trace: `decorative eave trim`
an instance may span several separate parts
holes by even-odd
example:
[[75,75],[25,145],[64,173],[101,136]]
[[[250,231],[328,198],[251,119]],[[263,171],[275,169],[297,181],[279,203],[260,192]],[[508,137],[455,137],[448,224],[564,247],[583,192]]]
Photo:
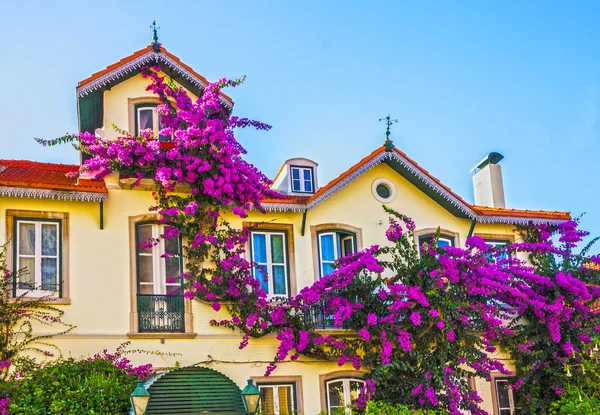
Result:
[[420,180],[472,220],[475,220],[480,223],[500,223],[518,225],[536,224],[557,225],[565,222],[565,220],[545,218],[537,218],[506,216],[494,215],[496,216],[480,215],[476,214],[473,209],[419,170],[409,161],[398,153],[392,152],[384,152],[379,154],[360,167],[329,189],[305,205],[298,204],[266,203],[262,205],[269,211],[275,211],[279,212],[284,211],[301,212],[305,210],[311,210],[321,204],[348,185],[361,175],[387,160],[393,160],[399,163],[410,172],[419,178]]
[[[151,50],[136,58],[118,67],[82,86],[77,88],[77,96],[80,98],[114,81],[127,74],[153,62],[160,62],[165,64],[176,71],[186,79],[199,88],[205,88],[207,83],[195,75],[166,54],[159,52],[158,53]],[[229,109],[232,109],[234,103],[220,96],[219,101]]]
[[306,205],[300,204],[295,204],[275,203],[262,203],[261,205],[268,211],[280,212],[289,211],[296,212],[300,212],[304,211],[308,209]]
[[365,172],[370,170],[381,163],[389,159],[394,160],[398,162],[409,171],[416,176],[429,187],[439,194],[449,202],[471,218],[475,217],[474,212],[463,202],[450,193],[430,178],[414,167],[413,164],[397,153],[387,152],[383,152],[376,156],[371,160],[359,168],[321,195],[309,203],[307,207],[311,209],[317,206],[349,184]]
[[546,225],[559,225],[565,222],[566,220],[555,219],[537,218],[520,217],[502,216],[487,216],[477,215],[473,218],[479,223],[500,223],[518,225],[530,225],[528,224],[539,225],[543,224]]
[[67,191],[43,189],[30,188],[10,187],[0,186],[0,196],[23,198],[44,198],[56,200],[91,202],[104,202],[108,200],[108,195],[103,193],[98,193],[78,191]]

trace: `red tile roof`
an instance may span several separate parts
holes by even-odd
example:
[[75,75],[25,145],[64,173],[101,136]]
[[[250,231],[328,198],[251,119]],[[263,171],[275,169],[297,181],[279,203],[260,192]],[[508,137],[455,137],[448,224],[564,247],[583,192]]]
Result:
[[537,219],[566,220],[570,220],[571,216],[569,212],[536,210],[516,209],[500,208],[496,208],[474,205],[469,205],[477,214],[485,216],[495,216],[537,218]]
[[78,171],[79,165],[71,165],[37,162],[22,160],[0,160],[0,186],[26,188],[30,188],[51,190],[74,191],[97,193],[107,193],[107,189],[103,180],[78,179],[67,176],[67,174]]
[[[79,88],[84,86],[93,81],[114,70],[147,53],[153,51],[153,45],[149,45],[144,48],[135,52],[131,55],[124,58],[113,64],[108,66],[104,69],[93,74],[89,77],[79,82],[77,86]],[[207,84],[210,82],[203,76],[194,71],[191,67],[182,62],[178,57],[169,52],[160,44],[160,53],[163,53],[172,59],[178,64],[203,82]],[[233,102],[231,98],[221,91],[220,95],[231,102]]]
[[[78,171],[79,165],[70,165],[46,163],[20,160],[0,160],[0,186],[57,190],[67,190],[108,194],[104,181],[70,178],[67,173]],[[392,149],[408,161],[423,174],[433,181],[479,216],[491,216],[558,220],[569,220],[571,217],[569,212],[496,208],[472,205],[465,201],[437,179],[398,149]],[[265,198],[262,203],[298,205],[306,205],[328,192],[337,184],[377,156],[385,151],[383,145],[326,185],[322,187],[314,194],[309,196],[293,195],[283,195],[282,199]]]
[[310,198],[310,196],[302,196],[296,195],[282,194],[283,198],[266,198],[262,200],[262,203],[267,203],[288,204],[306,204]]

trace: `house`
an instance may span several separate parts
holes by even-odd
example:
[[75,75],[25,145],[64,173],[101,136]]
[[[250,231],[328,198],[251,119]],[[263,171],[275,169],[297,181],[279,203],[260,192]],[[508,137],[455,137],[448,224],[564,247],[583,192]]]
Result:
[[[266,367],[276,353],[277,342],[272,336],[252,341],[243,351],[238,349],[241,335],[224,328],[210,326],[210,321],[218,316],[207,304],[165,294],[169,288],[178,288],[169,279],[181,272],[183,265],[177,258],[161,259],[161,252],[178,250],[162,243],[150,249],[141,248],[138,242],[161,231],[148,207],[153,203],[151,182],[131,190],[132,180],[115,173],[100,182],[85,176],[74,180],[66,173],[75,172],[79,166],[16,160],[0,160],[0,242],[8,241],[10,266],[17,269],[27,267],[31,272],[15,283],[14,296],[34,287],[29,296],[54,295],[54,303],[65,311],[65,320],[77,326],[71,333],[53,340],[67,356],[90,355],[131,340],[133,348],[159,352],[163,355],[140,356],[137,363],[150,363],[158,367],[172,367],[177,361],[183,366],[209,367],[242,387],[250,376],[262,390],[266,413],[286,415],[295,410],[307,415],[342,406],[357,396],[363,374],[348,367],[301,357],[297,362],[284,362],[269,378],[264,377]],[[225,217],[235,226],[256,224],[250,240],[249,259],[266,266],[273,277],[264,287],[271,296],[292,296],[330,271],[335,259],[374,244],[384,245],[387,216],[381,207],[382,203],[415,219],[417,243],[429,239],[441,227],[440,245],[462,246],[469,235],[480,235],[491,244],[501,244],[518,239],[514,225],[532,223],[556,224],[571,218],[568,212],[505,209],[499,153],[492,153],[476,165],[474,180],[475,204],[468,203],[401,151],[391,145],[379,147],[328,183],[320,183],[317,162],[299,157],[284,162],[272,185],[288,197],[265,201],[266,215],[253,210],[245,220],[232,215]],[[89,131],[110,139],[118,136],[110,127],[112,123],[135,134],[145,128],[160,129],[160,122],[153,109],[159,101],[146,88],[148,81],[140,75],[139,67],[156,63],[193,97],[198,96],[208,81],[156,42],[81,81],[76,88],[80,131]],[[499,375],[490,382],[475,378],[473,382],[491,414],[509,413],[514,407],[506,379]],[[338,335],[348,335],[324,323],[322,329]],[[221,104],[232,109],[232,99],[222,93]]]

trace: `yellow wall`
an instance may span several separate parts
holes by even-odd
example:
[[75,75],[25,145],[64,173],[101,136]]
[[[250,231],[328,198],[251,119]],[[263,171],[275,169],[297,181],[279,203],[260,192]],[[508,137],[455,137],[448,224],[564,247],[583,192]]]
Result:
[[[58,306],[65,310],[65,321],[78,326],[72,333],[54,340],[67,356],[91,355],[105,348],[113,351],[121,342],[132,341],[131,348],[167,353],[178,353],[177,356],[133,356],[134,363],[149,363],[159,367],[168,367],[175,364],[188,365],[209,360],[234,361],[246,364],[221,363],[211,365],[243,387],[248,376],[263,376],[267,363],[276,354],[277,342],[271,337],[251,341],[247,348],[238,351],[240,335],[229,330],[209,326],[209,320],[223,318],[205,304],[193,301],[193,332],[198,334],[195,338],[130,338],[131,284],[129,218],[146,214],[153,200],[149,191],[121,189],[115,174],[108,178],[109,195],[104,207],[104,230],[99,229],[99,203],[70,202],[41,199],[0,198],[0,241],[7,237],[5,215],[7,209],[65,212],[69,213],[69,273],[70,304]],[[301,235],[302,213],[251,212],[247,221],[293,224],[295,271],[299,289],[314,283],[315,273],[311,226],[329,223],[349,225],[361,229],[363,248],[375,244],[388,244],[384,234],[388,218],[371,191],[373,180],[386,178],[392,181],[397,189],[397,197],[389,206],[414,219],[417,229],[441,227],[459,234],[459,244],[463,246],[471,224],[470,220],[457,218],[425,195],[387,165],[382,163],[367,172],[307,214],[305,235]],[[111,122],[124,129],[129,129],[129,99],[153,95],[144,89],[149,82],[138,75],[104,92],[105,110],[105,137],[117,137],[109,127]],[[313,415],[321,410],[319,375],[350,368],[322,362],[292,363],[280,364],[273,376],[298,375],[303,376],[304,414]],[[478,225],[474,233],[514,234],[514,225]],[[485,408],[491,412],[490,385],[483,380],[477,380],[477,388],[486,400]],[[225,216],[235,226],[241,226],[242,220],[229,214]]]

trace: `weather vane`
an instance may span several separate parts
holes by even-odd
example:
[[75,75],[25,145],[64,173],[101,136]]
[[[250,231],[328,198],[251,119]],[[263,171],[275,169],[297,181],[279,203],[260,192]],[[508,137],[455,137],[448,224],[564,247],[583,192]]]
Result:
[[398,122],[398,120],[396,119],[391,119],[391,117],[388,113],[388,116],[384,118],[380,118],[379,121],[385,121],[386,123],[386,133],[385,131],[386,138],[384,144],[388,152],[392,151],[393,143],[390,139],[389,137],[391,133],[390,129],[391,125]]
[[160,50],[160,46],[158,42],[158,29],[160,29],[160,27],[157,27],[155,21],[153,21],[152,25],[149,27],[152,29],[153,33],[153,44],[152,42],[153,49],[155,52],[159,52]]

